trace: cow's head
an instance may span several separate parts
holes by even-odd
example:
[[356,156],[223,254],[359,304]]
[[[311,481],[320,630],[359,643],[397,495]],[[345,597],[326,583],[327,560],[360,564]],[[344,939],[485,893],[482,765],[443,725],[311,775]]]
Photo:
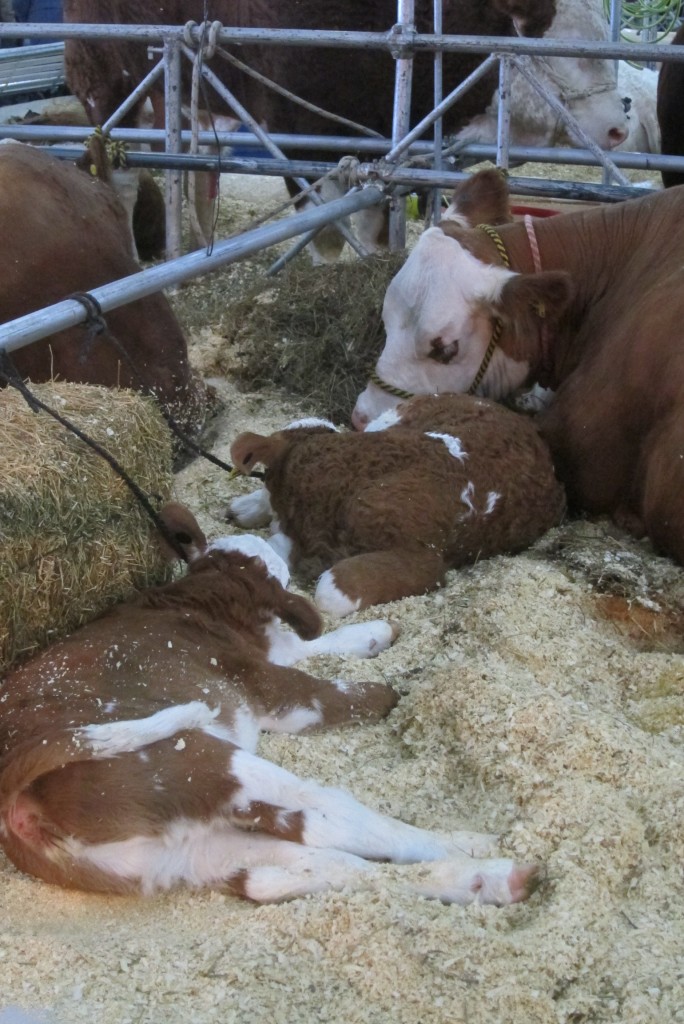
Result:
[[[595,59],[580,57],[535,57],[531,61],[534,72],[548,89],[562,102],[584,132],[603,149],[610,150],[624,142],[629,130],[624,101],[617,88],[617,71],[615,61],[601,58]],[[608,24],[601,4],[579,3],[575,0],[557,0],[555,16],[544,37],[570,42],[584,41],[605,42],[609,40]],[[569,142],[574,145],[584,146],[584,140],[554,117],[556,126],[551,143]],[[532,106],[544,105],[544,100],[532,92]],[[552,112],[546,107],[546,117]],[[516,78],[514,89],[519,86]]]
[[[535,54],[526,63],[533,76],[570,114],[576,123],[567,125],[559,114],[520,71],[514,68],[511,84],[511,143],[522,146],[587,145],[583,134],[603,149],[610,150],[626,142],[629,131],[625,98],[618,88],[615,61],[602,58],[543,56]],[[570,42],[608,42],[608,26],[601,4],[572,0],[556,0],[554,18],[544,32],[544,38]],[[473,118],[456,136],[463,141],[495,142],[497,137],[498,92],[486,112]],[[523,20],[511,9],[513,21],[520,35],[530,34]],[[514,6],[515,0],[501,0]]]
[[[544,333],[551,332],[571,299],[570,277],[562,272],[519,274],[506,269],[485,232],[447,219],[442,226],[428,229],[421,237],[406,262],[388,286],[382,311],[387,338],[372,380],[357,401],[352,419],[356,429],[363,429],[369,421],[411,395],[470,391],[498,399],[522,386],[541,357]],[[493,338],[496,342],[484,372],[480,372]]]

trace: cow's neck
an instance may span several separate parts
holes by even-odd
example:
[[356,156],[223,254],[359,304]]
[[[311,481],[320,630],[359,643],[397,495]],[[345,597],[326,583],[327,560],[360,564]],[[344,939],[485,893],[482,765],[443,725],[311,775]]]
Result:
[[[574,298],[555,329],[551,331],[545,355],[546,366],[531,366],[532,377],[538,380],[543,371],[545,385],[557,387],[579,363],[587,346],[591,344],[591,332],[580,329],[586,320],[587,312],[601,300],[602,295],[623,277],[626,265],[631,259],[640,234],[638,221],[642,213],[641,201],[624,203],[618,206],[602,207],[567,216],[535,219],[534,230],[538,245],[540,266],[543,271],[563,270],[570,274],[575,288]],[[517,222],[499,229],[507,250],[512,270],[522,273],[536,273],[536,267],[528,233],[523,223]]]

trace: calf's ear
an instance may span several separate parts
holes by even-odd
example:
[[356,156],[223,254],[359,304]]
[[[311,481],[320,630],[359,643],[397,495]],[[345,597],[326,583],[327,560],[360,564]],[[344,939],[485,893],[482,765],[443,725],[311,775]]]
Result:
[[499,345],[505,353],[517,361],[528,361],[533,364],[540,354],[543,332],[553,330],[567,308],[573,296],[572,280],[567,273],[551,271],[532,274],[516,274],[507,281],[502,290],[499,300],[493,306],[491,312],[502,320],[503,330]]
[[172,547],[160,533],[159,540],[165,557],[172,562],[179,558],[178,546],[185,554],[186,560],[190,562],[203,553],[207,545],[206,538],[194,515],[186,506],[176,502],[167,502],[159,511],[158,516],[164,528],[174,540],[177,547]]
[[231,447],[231,458],[235,471],[248,475],[257,464],[269,465],[286,443],[282,436],[277,434],[265,436],[250,432],[245,432],[238,436]]
[[[508,183],[500,170],[488,168],[470,176],[460,182],[454,191],[449,208],[444,215],[447,225],[449,217],[457,217],[473,228],[482,223],[495,226],[510,222],[514,219],[510,211]],[[450,232],[442,225],[446,234]]]

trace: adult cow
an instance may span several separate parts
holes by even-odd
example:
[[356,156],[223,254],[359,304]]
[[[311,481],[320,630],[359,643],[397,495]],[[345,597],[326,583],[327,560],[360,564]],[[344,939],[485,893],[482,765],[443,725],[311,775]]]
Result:
[[[240,46],[238,57],[305,100],[387,136],[391,133],[395,65],[388,52],[263,46]],[[489,0],[444,0],[444,31],[451,34],[504,36],[554,34],[564,39],[604,39],[608,27],[594,0]],[[256,0],[213,0],[209,15],[226,25],[270,28],[387,31],[396,19],[396,0],[344,0],[281,0],[275,5]],[[586,133],[606,150],[624,142],[628,129],[623,102],[617,90],[613,62],[562,58],[533,60],[534,71],[549,89],[566,103]],[[103,122],[147,71],[146,46],[132,42],[71,40],[66,43],[66,73],[71,90],[82,100],[95,124]],[[212,63],[255,118],[272,130],[300,134],[340,134],[340,125],[295,104],[222,62]],[[136,1],[126,0],[65,0],[65,21],[179,24],[203,18],[204,5],[197,0]],[[518,75],[513,102],[512,141],[545,146],[567,138],[559,129],[559,118]],[[494,71],[479,82],[447,114],[444,125],[449,133],[467,129],[468,136],[491,142],[496,136],[496,113],[490,105],[498,80]],[[414,61],[412,124],[433,108],[433,75],[431,55],[419,54]],[[482,62],[482,54],[446,53],[444,60],[445,87],[450,90]],[[432,29],[432,0],[416,0],[416,27],[424,33]],[[381,229],[377,213],[364,216],[364,241],[372,248]],[[292,158],[324,159],[327,154],[290,149]],[[159,120],[162,97],[160,85],[151,96]],[[343,244],[336,232],[328,256],[333,259]],[[215,113],[226,113],[218,98],[211,103]],[[139,111],[135,107],[127,117],[131,124]]]
[[[127,216],[112,187],[99,178],[35,148],[12,141],[0,142],[0,235],[3,241],[2,283],[0,287],[0,324],[67,298],[71,293],[87,291],[141,270],[132,255],[132,242]],[[191,374],[185,338],[165,296],[157,293],[107,313],[108,331],[88,341],[83,326],[72,328],[15,351],[12,356],[20,373],[36,382],[55,377],[74,382],[137,388],[143,386],[188,427],[196,426],[204,414],[203,387]],[[122,345],[137,368],[134,374],[121,352]]]
[[479,191],[483,203],[472,210],[471,224],[499,222],[499,229],[468,227],[454,218],[426,231],[387,290],[383,314],[388,339],[377,364],[377,378],[360,397],[353,416],[357,427],[399,401],[395,389],[418,393],[474,391],[498,400],[528,382],[537,382],[557,392],[550,405],[537,417],[540,430],[551,446],[557,473],[566,486],[571,503],[592,513],[606,513],[637,534],[647,533],[658,548],[684,564],[684,348],[681,343],[684,314],[684,189],[677,188],[621,204],[534,221],[500,223],[507,196],[505,184],[490,172],[490,187]]
[[[684,126],[682,118],[682,103],[684,99],[684,62],[664,61],[659,72],[657,95],[657,116],[661,134],[662,152],[669,155],[684,156]],[[661,171],[664,188],[668,188],[674,185],[684,184],[684,172]],[[682,24],[672,40],[672,45],[684,45],[684,24]]]

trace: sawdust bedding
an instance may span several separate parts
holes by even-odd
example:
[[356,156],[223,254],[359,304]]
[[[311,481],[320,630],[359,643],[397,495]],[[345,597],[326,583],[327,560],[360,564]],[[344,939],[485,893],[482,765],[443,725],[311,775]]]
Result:
[[[521,859],[538,859],[548,866],[548,882],[526,904],[505,908],[446,906],[410,896],[401,869],[387,867],[383,888],[322,895],[272,907],[256,907],[217,893],[183,891],[144,900],[99,897],[54,889],[22,876],[1,859],[0,1005],[44,1010],[44,1020],[106,1024],[173,1024],[258,1021],[398,1024],[579,1024],[598,1021],[649,1024],[684,1021],[683,908],[684,812],[684,671],[681,611],[684,601],[684,572],[604,523],[577,521],[556,528],[531,551],[451,573],[443,591],[373,610],[364,617],[389,616],[402,628],[395,646],[372,662],[345,662],[347,677],[391,680],[403,696],[397,708],[380,725],[301,737],[264,737],[261,753],[303,776],[346,787],[374,807],[419,825],[447,830],[466,827],[501,833],[501,848]],[[215,382],[225,400],[214,451],[227,459],[230,440],[243,428],[268,431],[311,409],[266,391],[245,395],[225,379]],[[178,474],[176,489],[212,536],[227,531],[221,513],[229,497],[254,486],[197,461]],[[196,331],[193,359],[211,364],[212,332]],[[342,674],[338,660],[319,659],[309,667],[323,674]],[[14,1011],[0,1011],[0,1021],[14,1020]]]

